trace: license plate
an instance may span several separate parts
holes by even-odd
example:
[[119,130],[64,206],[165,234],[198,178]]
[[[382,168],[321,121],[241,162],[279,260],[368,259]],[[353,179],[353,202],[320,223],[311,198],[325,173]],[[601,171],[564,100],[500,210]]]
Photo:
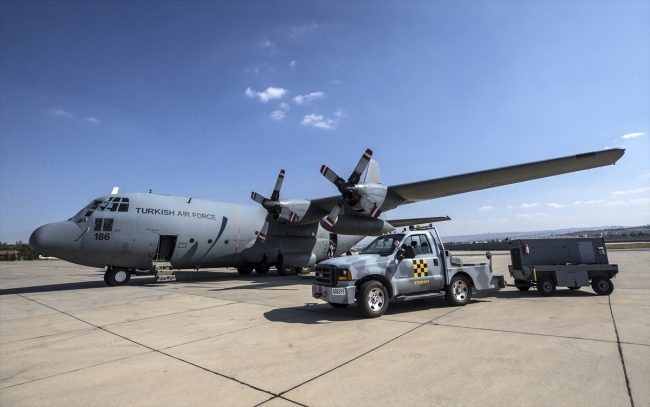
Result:
[[332,288],[331,291],[332,295],[345,295],[345,289],[343,288]]

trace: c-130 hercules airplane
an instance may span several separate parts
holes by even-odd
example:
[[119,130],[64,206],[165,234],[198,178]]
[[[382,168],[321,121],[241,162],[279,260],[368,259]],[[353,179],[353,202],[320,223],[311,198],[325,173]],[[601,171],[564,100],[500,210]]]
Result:
[[[331,256],[335,257],[347,252],[364,237],[391,232],[398,227],[451,219],[444,217],[387,220],[384,213],[401,205],[614,164],[623,156],[625,149],[608,149],[600,151],[387,187],[381,183],[379,165],[372,158],[372,151],[367,149],[347,181],[323,164],[320,172],[338,188],[340,195],[313,200],[279,198],[285,170],[280,171],[272,196],[268,199],[254,192],[251,197],[259,207],[148,193],[118,193],[117,188],[110,195],[97,198],[69,220],[41,226],[32,233],[29,242],[33,250],[81,265],[106,268],[104,279],[109,286],[125,285],[133,274],[143,271],[158,274],[158,264],[166,264],[168,269],[192,269],[235,266],[240,274],[267,273],[273,265],[281,275],[293,274]],[[364,182],[360,178],[365,170]]]

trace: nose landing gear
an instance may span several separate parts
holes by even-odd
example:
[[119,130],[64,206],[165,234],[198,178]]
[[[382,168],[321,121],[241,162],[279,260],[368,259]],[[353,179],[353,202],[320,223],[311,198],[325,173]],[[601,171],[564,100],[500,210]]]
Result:
[[127,284],[130,279],[131,275],[131,271],[125,268],[112,267],[108,266],[106,271],[104,275],[104,280],[107,285],[112,286],[119,286]]

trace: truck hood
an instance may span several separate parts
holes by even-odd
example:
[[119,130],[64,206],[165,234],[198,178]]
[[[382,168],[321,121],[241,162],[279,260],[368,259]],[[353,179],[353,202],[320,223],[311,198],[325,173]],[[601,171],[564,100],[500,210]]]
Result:
[[333,265],[339,268],[344,269],[348,269],[354,267],[358,267],[362,264],[369,261],[375,261],[381,255],[375,254],[363,254],[359,255],[346,256],[330,259],[319,263],[319,265]]

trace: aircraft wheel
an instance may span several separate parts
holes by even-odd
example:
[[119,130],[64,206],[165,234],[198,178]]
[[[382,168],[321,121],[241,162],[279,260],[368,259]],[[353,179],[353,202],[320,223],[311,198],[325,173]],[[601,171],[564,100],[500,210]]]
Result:
[[297,267],[299,268],[295,268],[296,275],[297,274],[309,274],[310,272],[310,267]]
[[593,290],[599,295],[610,295],[613,291],[614,287],[612,281],[606,277],[600,276],[596,276],[592,281],[591,285]]
[[445,290],[445,299],[450,305],[455,306],[464,306],[470,301],[472,293],[472,289],[470,285],[465,277],[461,275],[457,275],[452,278],[450,283]]
[[548,278],[543,278],[537,281],[537,289],[538,293],[542,296],[551,296],[555,293],[556,289],[556,287],[552,279]]
[[270,269],[270,267],[266,266],[255,266],[255,272],[258,274],[267,274]]
[[127,284],[130,279],[131,275],[130,270],[123,268],[113,268],[105,272],[104,279],[106,283],[110,286],[119,286]]
[[239,274],[243,275],[247,275],[251,274],[254,269],[253,266],[241,266],[236,268]]
[[277,270],[280,276],[287,276],[294,275],[296,274],[296,270],[294,268],[290,267],[278,267]]
[[332,307],[341,309],[346,307],[350,304],[342,303],[329,303]]
[[364,283],[358,290],[356,296],[357,305],[364,316],[371,318],[379,317],[384,314],[388,307],[389,300],[387,291],[381,282],[373,280]]

